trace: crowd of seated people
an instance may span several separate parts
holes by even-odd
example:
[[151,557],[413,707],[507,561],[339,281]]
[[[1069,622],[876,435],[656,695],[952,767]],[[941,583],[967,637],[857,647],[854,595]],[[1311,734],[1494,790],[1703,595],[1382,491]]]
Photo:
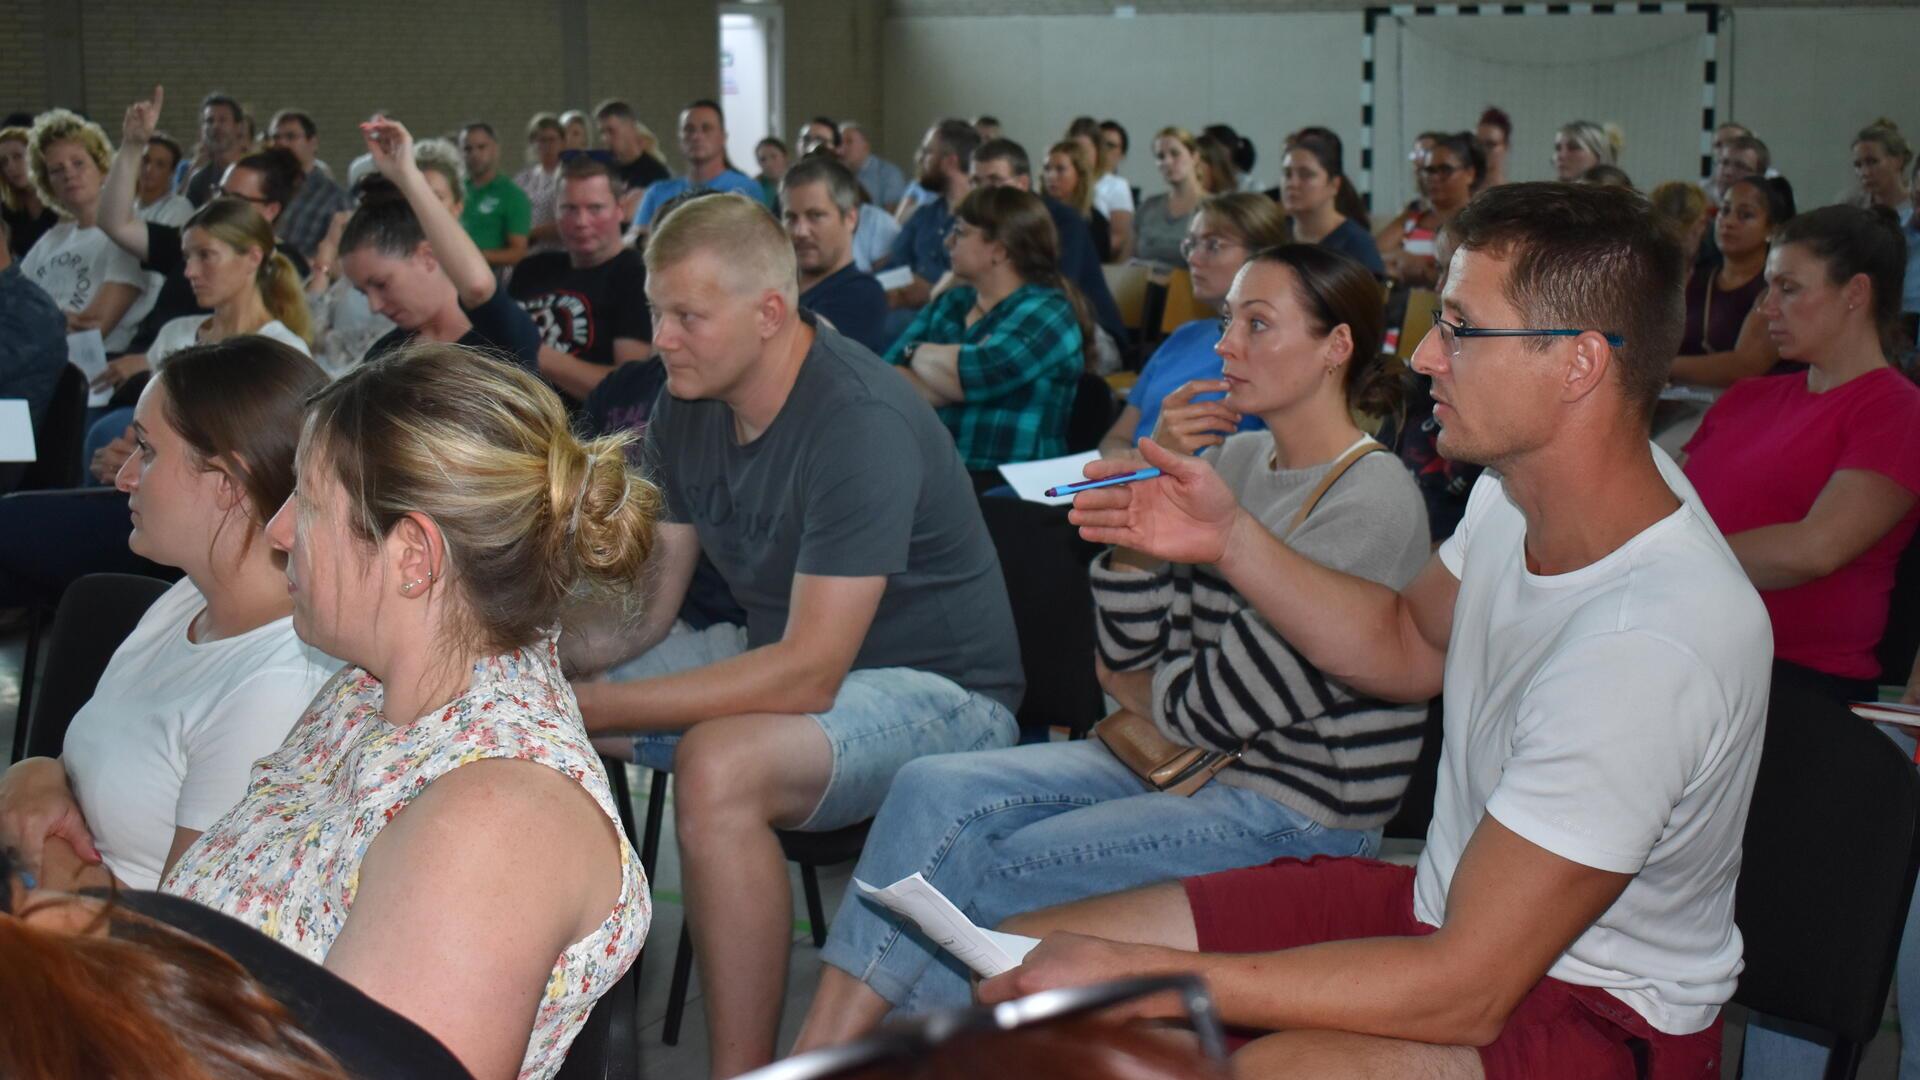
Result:
[[[153,1054],[239,1054],[292,1076],[459,1066],[475,1075],[550,1076],[648,933],[652,900],[601,759],[672,773],[683,892],[718,1076],[774,1060],[792,929],[784,834],[871,825],[856,875],[880,885],[920,872],[975,921],[1044,939],[1021,967],[976,987],[935,941],[858,894],[835,915],[798,1051],[864,1037],[887,1017],[1122,976],[1203,973],[1251,1071],[1711,1076],[1742,951],[1731,905],[1769,686],[1805,686],[1837,703],[1920,692],[1920,669],[1881,671],[1898,567],[1920,524],[1913,150],[1895,124],[1877,119],[1845,145],[1859,190],[1849,204],[1809,208],[1755,131],[1723,124],[1707,175],[1636,191],[1618,127],[1576,119],[1556,132],[1551,183],[1519,182],[1504,110],[1414,141],[1414,199],[1378,228],[1329,127],[1281,128],[1277,188],[1257,190],[1253,141],[1223,124],[1163,127],[1152,141],[1163,187],[1141,198],[1122,176],[1127,128],[1081,115],[1032,155],[991,117],[932,121],[909,174],[882,158],[862,124],[821,116],[757,146],[754,177],[727,160],[727,115],[708,98],[679,108],[677,175],[632,103],[533,115],[517,169],[484,118],[430,140],[375,112],[349,183],[334,182],[309,113],[282,108],[260,136],[239,100],[207,94],[191,152],[162,133],[160,90],[127,108],[119,139],[64,108],[0,129],[0,397],[25,396],[38,422],[63,364],[105,352],[82,454],[91,487],[0,498],[0,606],[49,607],[78,575],[117,568],[177,579],[120,646],[59,750],[0,773],[0,947],[64,1001],[112,962],[146,974],[188,963],[244,1034],[151,1043]],[[1084,665],[1107,700],[1095,737],[1019,746],[1022,701],[1057,671],[1024,668],[998,522],[1002,467],[1098,449],[1088,479],[1154,471],[1045,513],[1086,542],[1085,579],[1059,598],[1094,628]],[[1445,714],[1434,817],[1417,868],[1371,861],[1416,769],[1430,707]],[[1107,280],[1135,261],[1190,292],[1201,317],[1168,329],[1124,324]],[[1193,790],[1158,790],[1099,734],[1129,730],[1212,762]],[[1794,1024],[1755,1014],[1746,1075],[1803,1076],[1820,1047]],[[1074,430],[1086,386],[1122,365],[1139,369],[1092,435]],[[1901,1010],[1920,1070],[1920,932],[1901,952]],[[1395,346],[1400,307],[1431,292],[1433,330]],[[117,988],[156,1032],[203,1024]],[[54,1049],[19,1067],[60,1071]]]

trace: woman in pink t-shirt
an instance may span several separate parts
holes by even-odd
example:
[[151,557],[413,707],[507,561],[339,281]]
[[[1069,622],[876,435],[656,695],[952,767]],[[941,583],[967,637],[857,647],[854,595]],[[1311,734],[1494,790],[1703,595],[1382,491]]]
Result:
[[1776,677],[1812,678],[1840,697],[1871,697],[1880,670],[1873,653],[1886,624],[1896,565],[1920,518],[1920,389],[1888,363],[1887,347],[1898,312],[1906,243],[1891,213],[1833,205],[1798,216],[1778,231],[1767,261],[1768,292],[1760,307],[1781,357],[1809,364],[1807,372],[1748,379],[1734,384],[1712,408],[1686,449],[1684,469],[1769,608],[1775,637]]

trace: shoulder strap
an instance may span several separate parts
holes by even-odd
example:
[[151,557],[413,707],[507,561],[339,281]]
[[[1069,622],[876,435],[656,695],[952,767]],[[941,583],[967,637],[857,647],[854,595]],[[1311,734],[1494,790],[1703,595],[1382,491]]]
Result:
[[1385,446],[1370,438],[1365,443],[1352,449],[1335,462],[1306,500],[1280,538],[1284,540],[1300,527],[1328,491],[1351,467],[1368,454],[1385,451]]

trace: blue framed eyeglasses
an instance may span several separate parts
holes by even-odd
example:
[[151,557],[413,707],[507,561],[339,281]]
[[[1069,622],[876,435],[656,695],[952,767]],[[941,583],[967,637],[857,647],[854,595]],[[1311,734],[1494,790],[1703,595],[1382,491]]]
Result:
[[[1458,359],[1461,339],[1493,337],[1576,337],[1589,331],[1578,329],[1544,329],[1467,327],[1446,320],[1441,309],[1433,309],[1433,327],[1439,332],[1441,344],[1451,359]],[[1602,336],[1610,346],[1616,349],[1624,347],[1625,339],[1621,335],[1603,332]]]

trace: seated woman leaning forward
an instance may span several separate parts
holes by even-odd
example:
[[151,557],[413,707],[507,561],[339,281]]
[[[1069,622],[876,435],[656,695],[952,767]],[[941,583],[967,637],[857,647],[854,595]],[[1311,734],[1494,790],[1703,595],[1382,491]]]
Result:
[[459,346],[416,342],[351,372],[314,398],[302,433],[296,494],[267,527],[269,540],[287,551],[295,627],[303,638],[348,662],[295,725],[284,746],[255,765],[248,795],[181,857],[162,888],[240,918],[326,967],[434,1034],[478,1077],[553,1076],[595,1002],[634,961],[651,916],[646,886],[558,661],[554,630],[562,602],[587,585],[619,589],[636,580],[652,542],[658,492],[626,466],[623,436],[577,441],[558,396],[528,373]]
[[[59,757],[25,758],[0,777],[0,847],[13,847],[27,870],[58,886],[105,883],[107,875],[133,889],[152,889],[189,844],[245,796],[251,763],[275,749],[339,662],[296,638],[284,576],[284,555],[265,541],[264,527],[293,489],[295,449],[304,399],[325,384],[325,375],[306,355],[266,336],[243,335],[177,352],[145,388],[131,417],[132,449],[115,478],[132,511],[128,547],[139,556],[183,570],[185,577],[157,600],[113,654],[91,697],[74,717]],[[38,541],[52,549],[84,539],[49,527]]]
[[[1395,705],[1357,693],[1313,667],[1211,566],[1168,564],[1115,548],[1092,565],[1101,682],[1122,707],[1180,746],[1241,755],[1190,797],[1150,789],[1098,739],[920,758],[901,769],[875,820],[855,876],[881,886],[919,871],[978,923],[989,926],[1016,913],[1191,873],[1240,867],[1281,856],[1370,854],[1400,800],[1420,750],[1426,705]],[[1226,299],[1226,327],[1219,346],[1232,406],[1266,420],[1267,430],[1234,434],[1217,450],[1216,467],[1248,510],[1301,555],[1397,589],[1411,581],[1429,557],[1423,500],[1405,467],[1353,424],[1353,410],[1389,411],[1399,390],[1379,353],[1383,316],[1381,288],[1359,263],[1315,245],[1293,244],[1260,252],[1240,271]],[[798,1048],[842,1042],[870,1030],[894,1006],[921,1011],[968,1000],[965,972],[932,941],[852,894],[832,921],[822,978]]]

